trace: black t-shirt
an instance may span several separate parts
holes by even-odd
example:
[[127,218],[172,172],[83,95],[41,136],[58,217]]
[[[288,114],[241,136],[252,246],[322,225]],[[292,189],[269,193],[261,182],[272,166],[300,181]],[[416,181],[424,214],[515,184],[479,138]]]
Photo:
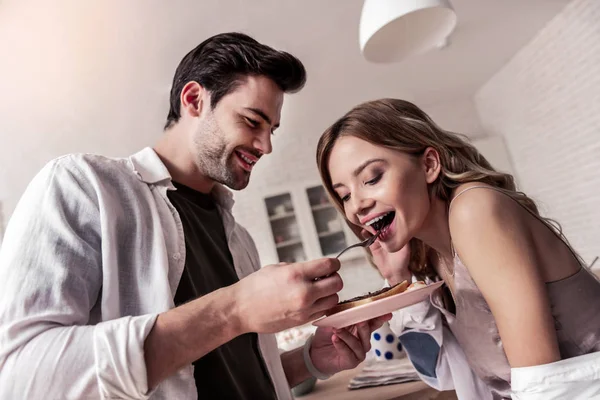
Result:
[[[179,213],[183,226],[186,248],[186,257],[184,270],[174,298],[175,306],[180,305],[218,289],[240,281],[236,273],[223,226],[222,219],[212,197],[180,184],[173,182],[177,190],[168,192],[168,197]],[[237,337],[194,362],[194,375],[199,399],[245,399],[249,400],[276,399],[274,388],[258,347],[258,337],[256,333],[249,333]],[[197,337],[200,342],[203,337]]]

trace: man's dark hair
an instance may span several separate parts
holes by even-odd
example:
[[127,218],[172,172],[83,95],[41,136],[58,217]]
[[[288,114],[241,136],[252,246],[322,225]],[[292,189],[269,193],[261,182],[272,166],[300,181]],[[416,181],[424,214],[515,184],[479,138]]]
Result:
[[246,76],[265,76],[274,81],[286,93],[299,91],[304,85],[306,81],[306,71],[300,60],[287,52],[279,51],[260,43],[247,35],[240,33],[222,33],[214,36],[204,41],[184,57],[176,70],[170,94],[170,106],[165,129],[170,127],[180,119],[180,97],[182,89],[189,81],[196,81],[211,93],[211,105],[213,109],[224,96],[236,89]]

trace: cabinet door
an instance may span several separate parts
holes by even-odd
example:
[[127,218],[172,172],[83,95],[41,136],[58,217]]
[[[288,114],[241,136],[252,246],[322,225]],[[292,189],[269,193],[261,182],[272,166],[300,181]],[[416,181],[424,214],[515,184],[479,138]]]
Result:
[[297,212],[292,201],[292,197],[290,192],[280,194],[265,198],[265,203],[279,261],[282,262],[301,262],[307,259],[303,241],[298,222]]
[[325,189],[322,185],[316,185],[306,188],[306,194],[307,198],[318,241],[320,252],[322,256],[335,256],[348,245],[348,241],[344,227],[345,223],[342,217],[327,196]]

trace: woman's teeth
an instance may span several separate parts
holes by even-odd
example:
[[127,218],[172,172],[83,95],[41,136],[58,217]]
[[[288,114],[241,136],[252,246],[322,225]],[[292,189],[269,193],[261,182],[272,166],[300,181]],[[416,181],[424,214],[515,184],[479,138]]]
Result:
[[371,226],[375,223],[383,219],[387,214],[383,214],[385,215],[382,215],[373,219],[366,223],[367,226]]
[[367,227],[373,228],[376,231],[380,231],[382,230],[393,221],[394,217],[394,213],[393,212],[389,212],[387,213],[374,218],[366,223]]

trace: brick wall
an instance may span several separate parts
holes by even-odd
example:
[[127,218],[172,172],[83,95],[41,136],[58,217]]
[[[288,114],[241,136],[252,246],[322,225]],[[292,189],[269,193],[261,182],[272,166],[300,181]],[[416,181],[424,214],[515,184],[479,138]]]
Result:
[[600,251],[600,0],[574,0],[556,17],[502,69],[478,91],[474,100],[486,133],[504,136],[521,188],[539,202],[544,213],[560,222],[571,243],[589,264]]

